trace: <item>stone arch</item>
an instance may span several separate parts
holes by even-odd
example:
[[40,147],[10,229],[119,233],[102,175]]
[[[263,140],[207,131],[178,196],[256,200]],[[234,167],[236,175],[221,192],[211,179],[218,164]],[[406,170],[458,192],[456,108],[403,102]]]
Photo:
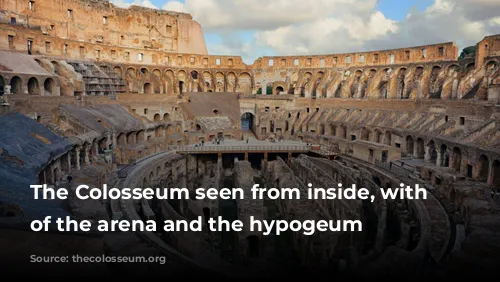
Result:
[[127,138],[125,134],[124,133],[120,133],[117,137],[117,145],[119,146],[123,146],[127,145]]
[[447,72],[448,76],[453,77],[457,76],[460,71],[460,66],[456,64],[454,64],[450,65],[447,69]]
[[225,77],[223,73],[222,72],[219,72],[215,73],[215,92],[224,92],[225,90]]
[[343,139],[347,139],[347,127],[344,125],[340,125],[342,126],[337,127],[338,132],[337,136],[343,138]]
[[163,116],[163,121],[165,122],[169,122],[170,120],[170,114],[169,113],[165,113]]
[[406,94],[408,93],[405,93],[406,85],[405,79],[407,74],[407,68],[403,67],[402,67],[398,70],[397,77],[397,83],[396,88],[397,95],[396,97],[400,99],[407,99],[410,97]]
[[284,93],[284,89],[283,86],[279,85],[281,86],[277,86],[275,89],[276,94],[278,94],[278,95],[282,93],[283,91]]
[[55,84],[54,80],[51,78],[47,78],[44,83],[44,88],[45,94],[52,95],[54,90]]
[[131,67],[127,68],[127,72],[126,70],[127,76],[128,76],[132,78],[137,79],[137,73],[135,68]]
[[28,81],[27,85],[28,89],[28,93],[31,95],[39,95],[40,93],[40,89],[38,79],[34,77],[31,77]]
[[136,138],[136,132],[129,132],[127,135],[127,144],[132,145],[137,143],[135,142],[137,142],[135,138]]
[[388,99],[389,92],[388,89],[388,82],[386,81],[382,81],[379,86],[379,98],[382,99]]
[[475,69],[475,63],[473,62],[468,64],[465,67],[465,72],[466,74],[470,72]]
[[150,75],[149,74],[149,69],[145,67],[142,67],[140,70],[141,74],[144,76]]
[[384,144],[390,146],[392,145],[392,132],[389,130],[387,130],[384,135]]
[[479,157],[477,165],[477,180],[481,181],[482,182],[486,182],[488,178],[489,170],[489,160],[487,156],[483,154]]
[[227,87],[226,87],[228,92],[235,92],[237,83],[237,78],[235,73],[233,72],[228,72],[226,76],[227,83]]
[[154,115],[154,121],[157,122],[161,121],[161,117],[159,113],[158,113]]
[[453,161],[451,164],[452,168],[456,170],[457,172],[461,172],[462,155],[461,151],[458,147],[454,147],[452,151],[452,156]]
[[421,138],[417,138],[416,145],[417,146],[416,151],[416,158],[424,158],[425,152],[424,140]]
[[450,166],[449,165],[449,160],[448,149],[446,145],[447,144],[442,144],[440,148],[440,152],[439,157],[440,155],[440,160],[441,166],[446,167]]
[[151,83],[148,82],[144,84],[143,89],[144,90],[143,93],[148,94],[153,94],[154,92],[154,88]]
[[136,142],[140,142],[145,141],[145,131],[143,130],[141,130],[137,132],[136,135]]
[[123,71],[121,67],[117,66],[113,67],[113,72],[121,77],[123,75]]
[[427,145],[428,151],[428,160],[432,162],[436,162],[437,158],[437,151],[435,143],[432,139]]
[[406,138],[406,150],[407,154],[412,155],[414,151],[414,141],[412,136],[408,135]]
[[237,90],[238,92],[242,92],[248,95],[252,93],[253,85],[252,81],[252,77],[249,73],[245,72],[241,73],[240,73],[238,77],[238,81],[237,86],[238,84]]
[[158,69],[154,69],[152,73],[158,78],[161,79],[162,75],[162,74],[161,70]]
[[486,70],[487,71],[491,71],[496,69],[498,65],[498,62],[495,60],[490,60],[485,64]]
[[373,141],[377,143],[382,143],[382,131],[378,128],[374,130],[374,136],[373,134],[374,139]]
[[359,139],[366,141],[370,141],[370,130],[366,129],[368,128],[363,127],[361,130],[361,138]]

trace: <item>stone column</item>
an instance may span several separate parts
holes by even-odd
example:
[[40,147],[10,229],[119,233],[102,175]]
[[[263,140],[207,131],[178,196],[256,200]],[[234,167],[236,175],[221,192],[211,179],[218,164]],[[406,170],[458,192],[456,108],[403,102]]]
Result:
[[85,146],[84,151],[84,160],[85,164],[90,164],[90,150],[89,146]]
[[425,151],[424,160],[426,161],[430,161],[431,159],[431,148],[429,146],[425,146]]
[[441,167],[443,164],[442,160],[443,156],[443,155],[439,149],[437,152],[436,166]]
[[67,173],[70,173],[72,165],[71,162],[71,152],[72,151],[68,152],[67,157],[67,165],[68,169]]
[[80,168],[80,150],[82,150],[79,147],[75,148],[75,149],[76,165],[75,163],[76,167],[76,168],[79,172]]
[[418,150],[418,146],[416,142],[414,142],[413,151],[413,156],[416,158],[420,158]]
[[55,179],[54,170],[53,171],[52,166],[47,167],[49,168],[49,172],[50,178],[53,183],[49,183],[52,184],[54,184],[58,181]]
[[116,133],[113,132],[112,137],[112,144],[113,148],[117,148],[117,138]]

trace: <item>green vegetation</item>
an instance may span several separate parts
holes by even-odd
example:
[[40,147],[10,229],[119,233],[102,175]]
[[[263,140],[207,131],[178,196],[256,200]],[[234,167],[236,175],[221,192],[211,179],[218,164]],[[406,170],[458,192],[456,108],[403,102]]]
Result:
[[459,57],[459,60],[461,60],[469,56],[474,56],[476,52],[476,46],[471,46],[464,48],[462,52]]
[[272,95],[273,91],[273,90],[272,86],[267,86],[266,89],[266,94],[268,95]]

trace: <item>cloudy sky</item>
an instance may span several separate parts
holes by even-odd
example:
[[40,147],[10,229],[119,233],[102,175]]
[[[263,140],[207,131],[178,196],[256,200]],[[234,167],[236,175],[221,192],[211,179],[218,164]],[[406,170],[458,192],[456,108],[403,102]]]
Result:
[[365,51],[396,48],[453,41],[461,48],[473,45],[487,35],[500,34],[500,0],[312,0],[308,1],[300,0],[110,0],[116,5],[125,7],[131,4],[190,13],[203,27],[209,53],[223,55],[240,55],[249,65],[260,56],[322,54]]

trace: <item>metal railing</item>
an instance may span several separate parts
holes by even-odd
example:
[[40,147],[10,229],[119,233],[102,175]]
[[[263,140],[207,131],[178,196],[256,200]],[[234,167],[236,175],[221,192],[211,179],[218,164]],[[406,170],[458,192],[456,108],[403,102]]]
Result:
[[229,152],[307,152],[312,150],[312,146],[304,145],[262,145],[239,146],[200,146],[196,147],[190,146],[179,147],[176,149],[177,153],[206,153]]

